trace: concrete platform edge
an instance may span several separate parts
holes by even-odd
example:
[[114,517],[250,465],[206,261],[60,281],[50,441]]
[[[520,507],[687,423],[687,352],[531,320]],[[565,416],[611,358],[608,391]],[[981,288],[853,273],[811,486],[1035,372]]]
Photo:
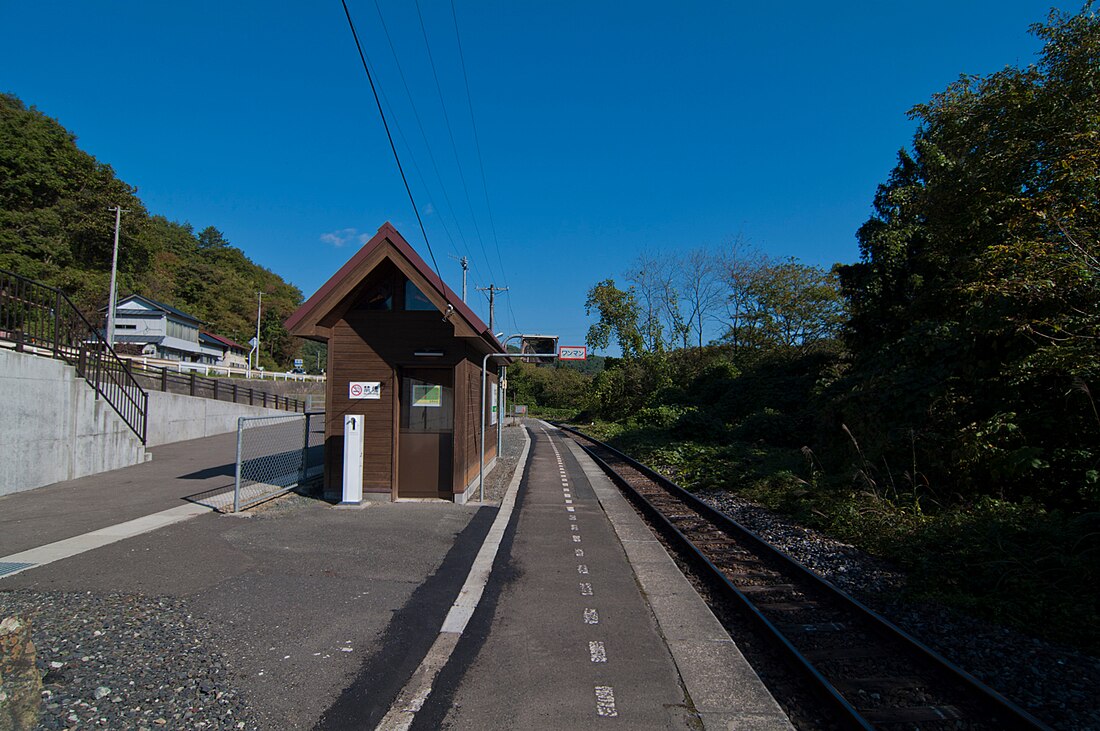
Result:
[[[567,439],[568,446],[580,464],[621,543],[679,673],[686,693],[693,703],[706,730],[748,729],[763,731],[793,730],[793,726],[723,627],[685,577],[657,539],[607,476],[578,444]],[[660,594],[663,601],[650,601],[653,594]]]
[[524,427],[524,444],[514,472],[497,514],[476,557],[465,582],[446,617],[430,650],[392,704],[387,714],[376,727],[376,731],[406,731],[413,723],[415,716],[431,693],[436,676],[449,660],[477,606],[487,585],[498,550],[513,513],[519,486],[525,472],[530,452],[531,440]]

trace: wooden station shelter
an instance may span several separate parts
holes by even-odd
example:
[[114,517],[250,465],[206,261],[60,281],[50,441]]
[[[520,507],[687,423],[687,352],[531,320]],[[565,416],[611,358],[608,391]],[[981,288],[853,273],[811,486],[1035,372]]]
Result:
[[[502,345],[470,308],[429,267],[389,222],[285,322],[292,335],[328,343],[325,434],[325,494],[339,495],[343,484],[344,415],[361,414],[364,418],[363,499],[438,498],[464,502],[477,486],[480,466],[481,364],[486,353],[504,353]],[[498,420],[491,403],[496,381],[496,366],[506,363],[504,358],[490,358],[486,403],[486,471],[496,456]]]

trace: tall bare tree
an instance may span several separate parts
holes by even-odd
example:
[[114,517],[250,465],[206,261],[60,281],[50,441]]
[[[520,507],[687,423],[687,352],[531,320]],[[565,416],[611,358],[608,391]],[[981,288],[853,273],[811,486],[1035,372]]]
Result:
[[758,297],[766,270],[770,263],[768,257],[753,247],[743,238],[739,236],[727,242],[719,261],[719,277],[723,287],[726,331],[721,338],[734,345],[749,345],[754,339],[755,323],[759,320],[760,308]]
[[683,347],[689,347],[694,336],[695,345],[702,347],[706,326],[717,317],[725,302],[724,262],[722,254],[701,246],[688,252],[678,263],[677,280],[681,306],[680,317],[682,324],[680,331]]
[[659,352],[678,343],[683,326],[676,283],[677,264],[671,256],[644,251],[637,256],[632,267],[626,274],[627,281],[631,283],[639,307],[639,328],[645,344],[645,349],[651,352]]

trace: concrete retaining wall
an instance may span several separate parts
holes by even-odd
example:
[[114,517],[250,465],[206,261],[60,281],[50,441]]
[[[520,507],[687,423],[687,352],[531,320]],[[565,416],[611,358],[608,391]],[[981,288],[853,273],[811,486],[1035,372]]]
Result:
[[[147,450],[107,402],[96,399],[95,391],[64,362],[0,348],[0,495],[3,495],[137,464],[147,460]],[[167,393],[149,392],[148,447],[235,431],[238,416],[286,415],[290,412]]]
[[257,407],[171,393],[149,391],[149,421],[147,429],[147,446],[153,447],[169,443],[193,439],[236,431],[238,416],[287,416],[294,412]]
[[0,495],[7,494],[140,463],[146,459],[146,452],[140,441],[106,402],[95,399],[95,392],[75,373],[75,369],[62,362],[43,357],[0,350]]

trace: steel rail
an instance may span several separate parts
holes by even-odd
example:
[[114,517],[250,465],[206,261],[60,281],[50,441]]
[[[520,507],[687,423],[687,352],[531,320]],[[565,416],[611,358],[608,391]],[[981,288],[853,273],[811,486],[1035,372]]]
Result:
[[[974,700],[992,712],[1012,728],[1051,731],[1049,727],[1022,708],[985,684],[835,585],[762,538],[740,523],[716,509],[662,475],[611,446],[568,426],[555,423],[556,427],[599,446],[692,508],[720,529],[743,538],[781,565],[857,614],[875,630],[906,647],[927,666],[945,672],[974,695]],[[725,575],[711,560],[652,503],[587,446],[581,446],[621,488],[668,532],[693,559],[703,564],[725,592],[736,598],[752,619],[779,643],[784,652],[811,680],[830,704],[857,728],[875,729],[782,633]]]

